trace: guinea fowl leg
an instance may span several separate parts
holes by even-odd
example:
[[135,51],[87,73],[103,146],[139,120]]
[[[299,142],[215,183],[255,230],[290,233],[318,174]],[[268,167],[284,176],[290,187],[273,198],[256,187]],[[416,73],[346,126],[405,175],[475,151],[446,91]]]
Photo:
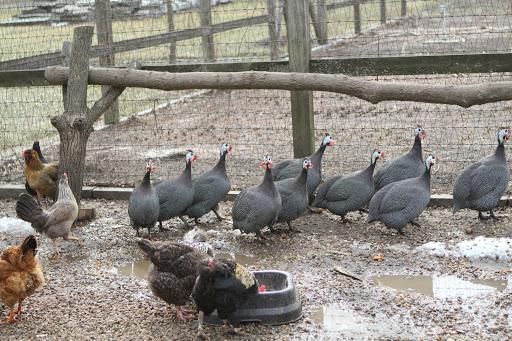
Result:
[[216,216],[219,221],[222,221],[226,219],[220,215],[217,210],[217,208],[213,208],[212,210]]
[[482,212],[480,211],[479,210],[478,217],[479,219],[484,221],[489,219],[489,217],[487,217],[483,216]]
[[411,221],[410,224],[416,227],[421,228],[421,226],[418,222],[414,221]]
[[499,217],[496,217],[494,214],[493,210],[490,210],[489,213],[489,217],[494,220],[497,221],[499,220]]
[[51,258],[58,258],[60,257],[60,253],[59,246],[57,239],[53,239],[52,241],[54,249],[54,252]]
[[298,229],[297,229],[292,226],[291,222],[287,221],[287,223],[289,230],[293,232],[299,233],[302,231]]
[[182,219],[182,221],[185,225],[187,228],[192,228],[192,227],[186,220],[183,216],[178,216],[181,221]]
[[209,338],[205,333],[203,329],[204,312],[203,311],[199,311],[198,316],[198,325],[197,338],[200,340],[209,340]]

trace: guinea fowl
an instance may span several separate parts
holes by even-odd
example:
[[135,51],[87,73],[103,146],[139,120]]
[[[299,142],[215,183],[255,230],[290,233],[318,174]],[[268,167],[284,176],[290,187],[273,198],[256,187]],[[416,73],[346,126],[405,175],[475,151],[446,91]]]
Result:
[[245,233],[254,233],[262,239],[266,239],[261,234],[261,229],[267,225],[273,231],[273,225],[276,221],[282,206],[281,198],[272,179],[272,164],[271,157],[267,155],[264,160],[260,163],[260,167],[265,169],[263,181],[258,185],[242,190],[235,200],[232,209],[233,229],[239,229]]
[[411,150],[380,169],[374,176],[375,190],[377,191],[389,184],[394,182],[417,177],[422,175],[424,170],[424,166],[422,152],[422,146],[421,141],[427,137],[426,131],[420,127],[415,128],[415,138],[413,146]]
[[371,153],[371,164],[364,170],[344,176],[337,176],[330,179],[321,185],[318,190],[313,206],[326,209],[335,214],[341,216],[344,220],[346,214],[352,211],[361,210],[370,200],[374,193],[374,184],[373,173],[378,159],[383,158],[385,154],[376,149]]
[[[467,167],[461,172],[456,179],[453,191],[454,206],[453,213],[461,209],[466,208],[477,210],[479,219],[484,220],[491,218],[496,219],[493,210],[497,205],[499,200],[506,190],[508,185],[510,174],[505,155],[504,143],[511,138],[512,134],[511,129],[502,129],[497,134],[498,145],[495,150],[494,154],[485,157]],[[489,211],[489,217],[484,217],[481,211]]]
[[[321,170],[322,158],[327,146],[334,146],[336,142],[328,133],[326,133],[317,151],[308,157],[314,166],[308,173],[307,180],[308,195],[311,196],[315,191],[321,181]],[[273,168],[273,179],[277,181],[289,178],[293,178],[297,176],[302,172],[303,161],[302,157],[297,159],[286,160],[276,164]]]
[[198,338],[203,339],[208,339],[203,330],[203,323],[204,315],[209,315],[216,309],[218,315],[224,322],[225,326],[230,329],[226,330],[232,334],[236,332],[229,322],[229,319],[236,310],[252,296],[257,294],[259,288],[257,279],[252,273],[234,261],[225,259],[220,260],[211,258],[201,262],[198,268],[198,276],[192,291],[191,297],[195,304],[198,312]]
[[291,222],[300,216],[308,206],[307,176],[310,168],[314,167],[309,159],[305,158],[303,162],[303,171],[296,177],[275,182],[275,186],[279,193],[281,198],[282,206],[277,219],[277,222],[286,222],[288,226],[289,230],[299,232],[299,230],[293,228]]
[[194,317],[191,316],[192,311],[187,311],[182,307],[189,302],[192,291],[197,275],[197,269],[201,261],[208,259],[209,256],[202,247],[196,247],[194,237],[194,243],[189,244],[184,242],[157,241],[153,242],[145,239],[138,239],[138,245],[150,259],[153,265],[148,275],[148,280],[150,288],[154,295],[171,305],[175,305],[176,309],[176,319],[183,321]]
[[428,204],[430,200],[430,181],[431,167],[436,161],[435,156],[429,155],[425,161],[424,172],[421,176],[391,183],[380,190],[374,195],[370,201],[369,208],[368,223],[376,221],[380,221],[390,228],[396,229],[400,234],[404,234],[402,230],[408,223],[418,226],[413,220],[421,214]]
[[16,204],[16,212],[18,217],[25,221],[30,222],[33,228],[38,232],[47,235],[52,241],[54,245],[54,256],[60,255],[57,239],[62,238],[65,240],[70,240],[77,241],[80,245],[80,239],[70,235],[71,227],[78,215],[78,206],[75,198],[68,184],[68,177],[65,171],[60,178],[58,188],[58,200],[51,206],[49,210],[44,210],[35,198],[25,193],[21,194]]
[[155,186],[156,191],[159,199],[159,215],[158,220],[160,230],[163,230],[162,222],[170,219],[174,217],[179,217],[187,227],[191,227],[183,217],[187,208],[192,204],[194,195],[191,177],[191,168],[192,164],[197,158],[192,150],[187,150],[186,158],[186,167],[180,176],[166,180]]
[[[46,159],[44,157],[41,151],[39,141],[35,141],[33,144],[32,149],[33,150],[38,154],[39,159],[43,164],[47,164],[48,163]],[[37,196],[37,194],[30,186],[27,180],[25,183],[25,188],[27,192],[33,196]]]
[[193,181],[193,188],[194,194],[193,201],[190,207],[187,208],[186,215],[195,219],[196,224],[199,223],[198,219],[210,211],[213,211],[219,220],[223,220],[217,211],[219,202],[224,199],[231,187],[231,183],[226,173],[226,168],[225,164],[226,160],[226,155],[231,152],[232,146],[225,143],[220,147],[220,159],[214,167],[201,175]]
[[151,159],[146,165],[145,170],[145,175],[141,184],[134,189],[130,196],[129,200],[128,213],[131,225],[136,231],[137,238],[139,235],[139,228],[147,228],[148,232],[148,237],[151,238],[151,230],[157,222],[159,215],[159,200],[155,190],[151,183],[151,178],[150,180],[151,173],[156,170]]

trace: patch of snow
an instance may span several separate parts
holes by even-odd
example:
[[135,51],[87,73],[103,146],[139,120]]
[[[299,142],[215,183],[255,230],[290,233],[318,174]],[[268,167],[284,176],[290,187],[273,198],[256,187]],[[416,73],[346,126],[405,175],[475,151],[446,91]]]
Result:
[[0,217],[0,233],[11,234],[13,235],[32,234],[35,232],[29,223],[17,218],[7,217]]
[[454,276],[435,276],[432,278],[433,296],[437,298],[453,298],[460,297],[464,298],[474,296],[488,294],[499,290],[495,287],[488,285],[476,283],[460,279]]
[[438,242],[430,242],[416,248],[415,250],[436,256],[441,257],[467,258],[474,261],[484,259],[499,261],[508,261],[512,260],[512,239],[508,238],[491,238],[480,236],[474,239],[462,241],[456,244],[450,244]]

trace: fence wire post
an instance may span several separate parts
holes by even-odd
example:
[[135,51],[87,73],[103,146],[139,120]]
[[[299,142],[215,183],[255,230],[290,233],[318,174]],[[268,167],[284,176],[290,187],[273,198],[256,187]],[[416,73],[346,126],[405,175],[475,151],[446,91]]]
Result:
[[380,23],[382,24],[386,24],[386,0],[380,0]]
[[270,57],[272,61],[278,58],[279,50],[279,40],[278,31],[276,25],[277,22],[276,17],[276,9],[275,0],[267,0],[267,9],[269,18],[268,23],[269,37]]
[[210,0],[201,0],[200,5],[200,18],[201,26],[203,30],[202,39],[202,45],[203,57],[206,61],[210,62],[214,60],[214,42],[213,35],[211,32],[212,19],[211,12],[211,4]]
[[[99,60],[100,66],[115,66],[115,55],[113,51],[112,13],[111,8],[110,0],[95,0],[96,27],[98,44],[101,49]],[[106,125],[111,124],[119,123],[119,110],[118,101],[116,100],[104,114],[104,122]],[[107,86],[101,86],[102,94],[105,94],[109,87]]]
[[360,0],[354,0],[353,4],[354,20],[354,31],[356,35],[362,34],[361,33],[361,19],[360,4]]
[[318,44],[323,45],[327,44],[328,40],[327,31],[327,16],[326,9],[325,0],[309,0],[309,6],[310,14],[317,39]]
[[[287,30],[289,61],[289,72],[295,72],[308,73],[311,54],[309,11],[308,0],[287,0],[285,3],[285,17]],[[313,153],[314,147],[314,127],[313,104],[313,97],[311,91],[291,91],[292,130],[293,132],[294,156],[296,158],[307,156]]]
[[[173,5],[173,0],[167,0],[166,4],[167,6],[167,16],[168,32],[171,33],[175,31],[173,14],[173,10],[172,3]],[[175,36],[171,36],[169,40],[170,44],[169,57],[169,62],[172,64],[176,62],[176,38]]]

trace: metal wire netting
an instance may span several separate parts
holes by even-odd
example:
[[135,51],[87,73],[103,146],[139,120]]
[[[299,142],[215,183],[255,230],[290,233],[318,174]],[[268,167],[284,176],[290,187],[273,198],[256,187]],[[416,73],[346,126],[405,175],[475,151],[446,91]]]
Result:
[[[160,91],[141,89],[127,89],[120,99],[121,123],[106,126],[99,121],[88,143],[86,185],[131,186],[141,179],[145,160],[152,157],[159,167],[158,179],[179,174],[184,166],[184,149],[193,148],[200,157],[193,170],[196,175],[216,162],[220,143],[227,142],[235,145],[235,152],[228,162],[228,170],[235,189],[259,182],[261,174],[257,164],[266,153],[272,154],[276,163],[293,155],[289,93],[285,91],[264,90],[202,91]],[[493,151],[497,127],[510,126],[510,101],[465,108],[453,106],[403,102],[386,102],[375,105],[353,97],[323,92],[314,92],[316,144],[326,130],[338,140],[338,145],[325,151],[323,168],[326,177],[351,172],[367,166],[372,148],[381,148],[390,161],[412,147],[414,126],[421,125],[429,132],[424,149],[441,157],[440,168],[433,178],[434,192],[448,193],[456,175],[465,165]],[[440,54],[497,53],[509,52],[512,32],[510,28],[511,12],[510,2],[483,0],[430,1],[408,0],[404,14],[401,0],[385,1],[385,24],[382,19],[381,1],[362,1],[359,6],[361,34],[355,34],[356,23],[353,4],[345,5],[340,1],[325,1],[326,19],[320,19],[322,1],[314,0],[310,8],[314,14],[311,20],[312,54],[314,58],[398,56]],[[33,140],[40,140],[44,152],[53,160],[58,159],[58,135],[48,120],[63,111],[61,89],[57,87],[0,88],[0,146],[2,182],[23,182],[21,149],[30,147]],[[266,16],[265,20],[257,24],[213,34],[214,62],[269,60],[277,47],[277,58],[286,57],[286,32],[282,1],[234,0],[223,4],[216,2],[212,6],[212,25],[252,17]],[[24,4],[4,1],[0,6],[0,37],[4,42],[0,54],[0,69],[3,62],[59,51],[63,42],[72,40],[72,29],[78,25],[95,24],[94,16],[88,16],[93,2],[70,2],[65,5],[89,9],[83,19],[66,19],[51,7],[48,22],[31,25],[6,23],[30,8],[40,8],[41,0]],[[114,45],[121,41],[169,33],[167,2],[140,1],[137,10],[120,11],[112,1]],[[510,73],[368,77],[372,80],[450,85],[485,83],[511,79]],[[145,63],[169,63],[172,47],[167,43],[114,54],[116,66],[137,60]],[[177,41],[174,64],[205,62],[204,40],[199,37]],[[200,28],[200,1],[190,1],[193,7],[173,11],[174,32]],[[317,20],[326,20],[327,41],[319,40]],[[101,88],[90,86],[89,106],[101,95]],[[271,27],[270,31],[268,4],[273,4]],[[98,44],[95,33],[93,45]]]

